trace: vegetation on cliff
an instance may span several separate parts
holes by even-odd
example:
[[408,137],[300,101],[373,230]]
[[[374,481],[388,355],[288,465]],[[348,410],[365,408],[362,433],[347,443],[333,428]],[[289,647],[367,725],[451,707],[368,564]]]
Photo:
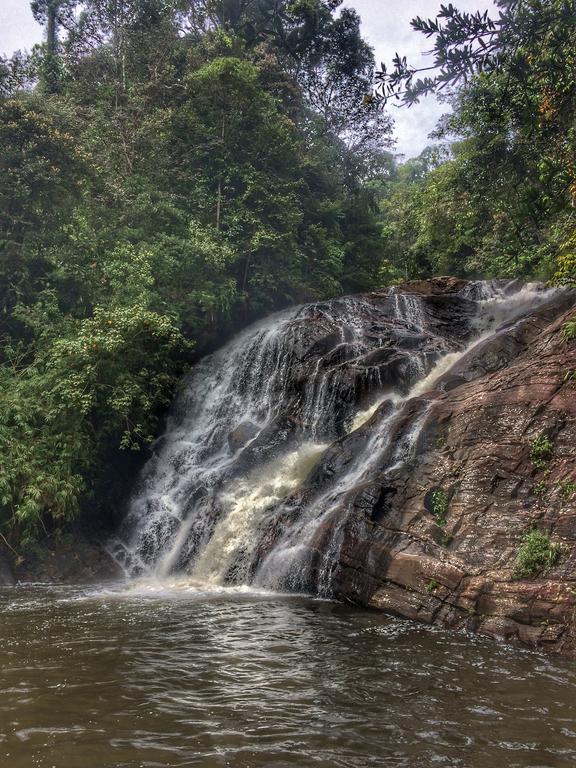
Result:
[[[361,36],[357,13],[331,0],[33,0],[34,14],[46,27],[46,43],[31,52],[0,60],[0,518],[21,536],[70,518],[96,481],[105,479],[121,452],[139,448],[152,440],[175,386],[196,352],[223,338],[230,328],[290,303],[364,290],[401,279],[445,273],[461,276],[536,276],[575,284],[574,194],[576,189],[574,47],[575,18],[569,2],[508,2],[491,60],[475,61],[463,82],[461,55],[450,78],[454,111],[438,129],[445,143],[402,165],[389,153],[391,121],[378,90],[372,53]],[[424,33],[462,43],[462,26],[431,29],[419,25]],[[481,39],[482,29],[472,24],[471,39]]]

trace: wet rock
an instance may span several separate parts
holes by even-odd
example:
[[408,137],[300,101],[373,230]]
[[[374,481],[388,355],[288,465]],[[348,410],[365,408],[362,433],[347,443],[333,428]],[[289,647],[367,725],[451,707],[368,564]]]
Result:
[[477,330],[473,321],[477,314],[477,303],[459,294],[450,295],[432,295],[423,297],[422,302],[429,318],[428,327],[432,333],[446,339],[456,342],[467,342]]
[[259,427],[251,422],[242,422],[231,431],[228,436],[228,443],[232,451],[236,451],[255,437],[259,431]]
[[89,539],[77,526],[72,530],[56,538],[50,537],[37,542],[30,548],[22,551],[14,568],[14,575],[20,583],[30,581],[55,583],[82,584],[114,580],[122,576],[121,570],[108,553],[102,541]]
[[438,388],[443,390],[448,391],[466,382],[471,381],[484,374],[501,369],[523,349],[523,342],[508,333],[503,333],[479,343],[472,353],[463,358],[452,367],[448,373],[438,381]]
[[274,419],[265,427],[258,431],[248,446],[240,453],[236,464],[227,475],[228,478],[236,475],[239,470],[245,470],[268,462],[280,452],[286,450],[288,445],[294,442],[301,432],[301,424],[298,419],[283,415]]
[[[248,542],[244,537],[222,576],[231,580],[247,572],[271,588],[333,593],[354,603],[453,628],[461,628],[565,653],[576,653],[576,494],[569,491],[576,479],[576,391],[565,371],[576,370],[576,344],[566,345],[559,330],[574,308],[574,293],[524,297],[515,281],[468,282],[452,278],[437,278],[293,309],[247,331],[219,353],[199,364],[173,413],[174,440],[169,433],[143,476],[141,496],[134,500],[124,529],[129,550],[141,564],[155,563],[174,545],[177,551],[169,566],[186,572],[226,512],[221,492],[249,482],[255,469],[265,467],[275,488],[284,488],[284,461],[305,443],[324,451],[308,478],[286,483],[286,495],[266,503]],[[561,555],[531,580],[516,581],[513,567],[523,535],[535,526],[548,534]],[[530,458],[532,441],[544,434],[555,445],[546,469],[535,467]],[[458,362],[450,355],[433,383],[427,376],[440,358],[468,349]],[[509,295],[498,331],[498,305],[485,299]],[[469,348],[489,319],[492,336]],[[255,495],[269,484],[260,479],[250,489]]]
[[[372,479],[369,489],[358,487],[355,505],[348,511],[335,577],[337,594],[354,602],[421,621],[476,631],[491,637],[576,656],[576,491],[576,391],[565,371],[576,369],[576,344],[563,341],[560,327],[575,312],[575,294],[558,294],[536,310],[503,327],[497,335],[473,349],[437,385],[423,429],[424,435],[412,461]],[[513,571],[523,535],[535,527],[546,533],[559,552],[558,559],[529,579],[517,579]],[[531,460],[531,443],[545,433],[554,444],[550,460],[538,469]],[[326,457],[327,466],[336,469],[349,452],[358,449],[358,434],[340,440],[337,453]],[[397,442],[412,420],[407,419],[405,428],[398,426]],[[435,504],[434,491],[443,492]]]
[[416,280],[404,283],[397,286],[399,292],[411,293],[422,296],[439,295],[453,294],[462,291],[470,282],[463,279],[447,276],[440,276],[422,280]]

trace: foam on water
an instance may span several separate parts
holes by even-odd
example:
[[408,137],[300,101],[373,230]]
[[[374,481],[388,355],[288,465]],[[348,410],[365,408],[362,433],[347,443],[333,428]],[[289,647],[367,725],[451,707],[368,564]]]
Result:
[[258,598],[277,597],[281,594],[271,590],[259,588],[247,584],[225,585],[210,584],[190,576],[181,575],[171,577],[161,578],[153,577],[139,578],[109,586],[87,591],[82,595],[81,599],[97,600],[108,599],[126,600],[141,599],[187,599],[203,601],[213,599],[226,598]]

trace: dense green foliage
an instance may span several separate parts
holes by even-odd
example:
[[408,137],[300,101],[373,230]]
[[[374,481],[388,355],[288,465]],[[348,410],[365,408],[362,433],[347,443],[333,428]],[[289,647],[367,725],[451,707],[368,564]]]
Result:
[[560,554],[559,546],[551,543],[549,537],[544,533],[535,529],[522,536],[521,545],[518,551],[515,563],[514,572],[514,578],[521,579],[535,577],[554,565],[557,561]]
[[545,435],[540,435],[531,442],[530,447],[530,460],[535,469],[544,469],[552,457],[554,450],[554,446],[551,440]]
[[576,318],[572,317],[563,327],[562,332],[563,338],[567,341],[572,341],[576,340]]
[[0,66],[0,454],[0,506],[4,520],[22,533],[72,516],[96,479],[105,477],[118,450],[135,449],[152,440],[175,385],[198,347],[218,340],[231,328],[286,304],[371,286],[379,267],[378,227],[364,183],[373,173],[390,131],[390,120],[379,106],[362,99],[372,88],[374,59],[359,33],[359,17],[352,11],[335,12],[338,3],[307,0],[294,2],[121,0],[114,1],[35,0],[32,11],[47,28],[47,43],[28,56],[18,55]]
[[402,168],[397,182],[384,188],[383,217],[390,234],[387,245],[389,258],[411,276],[444,272],[464,276],[552,278],[559,283],[576,285],[576,247],[574,202],[576,198],[576,10],[572,0],[499,0],[501,15],[495,22],[483,14],[464,14],[447,5],[435,21],[414,20],[415,29],[434,39],[434,63],[437,69],[422,80],[413,80],[415,73],[403,59],[398,59],[393,74],[380,73],[387,99],[394,94],[409,104],[434,88],[456,83],[450,97],[454,112],[443,120],[436,135],[444,141],[444,157],[436,151],[420,158],[420,172],[412,173],[418,167]]
[[432,509],[432,514],[438,525],[442,527],[446,526],[449,506],[449,497],[443,489],[437,488],[432,493],[431,501]]
[[401,165],[388,151],[391,121],[378,97],[372,52],[361,37],[357,13],[331,0],[33,0],[33,13],[46,29],[46,44],[0,61],[0,475],[0,521],[21,536],[70,518],[96,481],[102,481],[121,454],[150,443],[181,374],[198,353],[251,319],[288,304],[435,274],[540,277],[575,286],[576,113],[575,14],[568,0],[501,2],[501,20],[460,14],[450,5],[436,22],[415,21],[416,29],[434,39],[439,75],[416,84],[401,58],[387,95],[404,83],[408,102],[438,86],[451,85],[452,114],[437,129],[442,144]]

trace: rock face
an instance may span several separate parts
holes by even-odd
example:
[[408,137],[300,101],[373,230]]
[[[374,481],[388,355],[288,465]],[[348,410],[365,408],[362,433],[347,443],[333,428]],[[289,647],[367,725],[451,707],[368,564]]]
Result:
[[[576,343],[565,341],[560,330],[575,311],[575,293],[523,288],[517,281],[469,282],[452,278],[439,278],[289,310],[254,326],[196,366],[143,474],[117,539],[109,546],[117,562],[131,575],[184,573],[200,584],[249,583],[271,589],[319,593],[426,622],[470,630],[567,654],[576,654],[576,378]],[[521,574],[516,558],[530,546],[540,548]]]
[[[470,630],[509,641],[514,640],[544,649],[576,655],[576,386],[568,374],[576,369],[576,343],[563,340],[561,327],[574,313],[574,297],[565,293],[469,352],[437,385],[436,390],[422,396],[430,405],[413,459],[397,469],[375,472],[369,482],[350,491],[348,512],[334,576],[336,594],[357,603],[421,621]],[[556,561],[530,578],[515,578],[515,566],[523,535],[535,528],[545,533],[557,548]],[[362,430],[366,433],[378,429],[378,414]],[[538,445],[550,445],[541,458],[537,454]],[[349,440],[357,441],[363,438],[355,433]],[[349,450],[344,440],[341,451]]]
[[[31,550],[24,550],[13,568],[13,575],[18,582],[33,582],[79,584],[88,584],[122,578],[122,572],[107,552],[103,542],[87,536],[79,524],[75,524],[67,533],[57,538],[48,538],[35,544]],[[14,579],[7,584],[14,584]]]
[[217,353],[204,359],[194,368],[182,397],[177,401],[165,435],[157,442],[154,456],[146,467],[113,550],[119,563],[131,574],[149,571],[162,572],[188,569],[227,510],[220,500],[223,490],[235,481],[244,480],[249,472],[291,452],[307,441],[325,445],[346,434],[349,423],[364,402],[385,392],[406,393],[446,353],[462,349],[474,334],[478,311],[477,301],[456,291],[457,285],[448,278],[450,290],[443,294],[422,295],[390,289],[294,308],[252,326]]

